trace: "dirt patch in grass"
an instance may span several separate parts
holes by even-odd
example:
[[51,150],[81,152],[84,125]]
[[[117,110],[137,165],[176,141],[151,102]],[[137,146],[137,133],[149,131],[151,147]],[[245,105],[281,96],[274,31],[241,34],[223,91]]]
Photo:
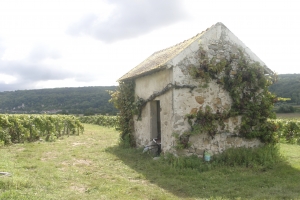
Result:
[[41,157],[41,161],[45,161],[50,160],[57,158],[58,155],[57,152],[46,152],[45,154],[44,152],[42,159]]
[[73,185],[69,188],[72,190],[79,193],[85,193],[87,190],[88,189],[84,186],[80,185]]
[[81,160],[79,160],[75,159],[73,163],[73,165],[86,165],[87,166],[92,164],[92,161],[88,160],[79,159]]
[[73,146],[77,146],[84,145],[87,143],[75,142],[71,145]]
[[21,147],[15,150],[18,152],[21,152],[25,150],[25,148]]
[[93,162],[89,160],[83,159],[73,159],[73,161],[65,161],[61,162],[61,165],[66,166],[88,166],[92,165]]

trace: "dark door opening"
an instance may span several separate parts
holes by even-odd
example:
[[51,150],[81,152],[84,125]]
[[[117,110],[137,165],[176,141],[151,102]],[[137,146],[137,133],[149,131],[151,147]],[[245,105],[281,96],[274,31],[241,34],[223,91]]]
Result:
[[160,105],[160,101],[152,101],[150,105],[151,109],[151,121],[150,119],[151,129],[150,140],[154,139],[155,138],[161,138],[161,119],[160,112],[161,108]]
[[160,101],[156,101],[156,109],[157,113],[156,111],[157,117],[157,123],[156,121],[157,125],[157,138],[160,139],[161,137],[161,124],[160,109],[161,111],[160,105]]
[[160,101],[152,101],[150,104],[151,111],[150,130],[150,141],[152,141],[156,143],[157,147],[157,155],[159,155],[161,151],[161,118],[160,113],[161,109],[160,105]]

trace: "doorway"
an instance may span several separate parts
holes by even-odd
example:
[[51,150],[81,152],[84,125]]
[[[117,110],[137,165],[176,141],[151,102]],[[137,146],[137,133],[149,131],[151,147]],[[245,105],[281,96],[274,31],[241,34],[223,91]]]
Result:
[[153,140],[155,138],[161,139],[161,119],[160,112],[161,108],[160,105],[160,101],[158,100],[155,101],[152,101],[151,104],[150,108],[151,110],[151,123],[150,121],[151,129],[150,140]]

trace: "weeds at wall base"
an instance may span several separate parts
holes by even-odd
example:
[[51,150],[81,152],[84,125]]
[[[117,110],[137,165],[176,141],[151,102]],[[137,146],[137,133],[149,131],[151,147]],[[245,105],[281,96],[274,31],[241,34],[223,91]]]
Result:
[[272,168],[277,164],[281,162],[284,162],[284,158],[280,155],[279,150],[279,145],[267,145],[263,147],[253,148],[248,148],[240,147],[242,148],[229,149],[225,151],[221,154],[213,156],[210,162],[205,161],[201,158],[199,158],[195,155],[191,156],[177,157],[171,154],[164,155],[164,159],[160,159],[169,163],[170,167],[181,169],[189,169],[196,170],[200,172],[206,171],[220,167],[225,167],[223,166],[232,167],[243,167],[256,169],[260,170],[264,170]]

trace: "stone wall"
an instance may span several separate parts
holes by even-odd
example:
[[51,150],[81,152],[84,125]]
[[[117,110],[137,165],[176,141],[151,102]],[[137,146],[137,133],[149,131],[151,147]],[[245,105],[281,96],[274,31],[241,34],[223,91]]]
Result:
[[[231,54],[239,54],[238,49],[245,51],[248,58],[253,61],[257,61],[265,65],[253,53],[226,28],[222,27],[225,25],[220,25],[210,30],[192,44],[167,64],[173,68],[174,83],[181,85],[186,84],[198,86],[191,92],[187,89],[173,90],[174,115],[173,120],[174,120],[173,129],[174,132],[180,135],[192,128],[190,126],[185,118],[186,114],[191,114],[196,113],[201,109],[203,112],[207,106],[211,108],[213,113],[222,112],[231,108],[232,100],[228,92],[223,89],[223,87],[218,84],[213,80],[206,85],[206,81],[199,79],[193,79],[189,74],[189,66],[200,66],[201,53],[205,52],[207,58],[216,58],[216,63],[225,58],[229,59]],[[241,121],[241,116],[237,117],[233,117],[225,120],[225,129],[218,128],[218,132],[221,133],[212,137],[205,133],[201,133],[191,136],[190,139],[191,147],[177,152],[168,147],[166,150],[179,154],[185,154],[190,155],[195,154],[201,157],[204,151],[208,151],[213,154],[222,153],[225,149],[233,147],[254,147],[260,145],[260,141],[255,139],[253,140],[249,140],[239,137],[236,130],[239,126]],[[174,137],[172,140],[174,147],[176,144]],[[233,77],[235,73],[234,69],[231,73]],[[225,75],[222,72],[220,76]]]
[[[169,84],[173,82],[173,72],[170,68],[169,70],[160,71],[150,75],[142,77],[136,79],[136,83],[135,94],[140,97],[144,99],[148,99],[152,94],[160,91]],[[166,93],[156,98],[155,100],[159,100],[161,109],[160,111],[161,123],[161,143],[162,148],[169,147],[171,146],[172,130],[172,118],[173,114],[172,103],[172,89]],[[142,111],[141,120],[137,120],[137,116],[134,116],[135,139],[138,146],[143,146],[147,145],[152,141],[153,137],[153,131],[152,122],[154,117],[151,110],[151,102],[148,102]]]
[[[255,139],[249,140],[239,137],[237,130],[241,122],[241,116],[229,118],[225,122],[225,128],[218,127],[218,133],[214,137],[210,136],[206,133],[200,133],[189,138],[191,145],[189,149],[184,149],[179,151],[175,151],[176,141],[174,133],[181,135],[192,128],[184,117],[188,114],[196,113],[200,110],[204,111],[207,106],[210,107],[213,113],[222,112],[231,108],[232,100],[228,92],[223,89],[215,80],[210,81],[206,86],[206,81],[199,79],[193,79],[189,73],[190,66],[200,66],[201,53],[205,52],[205,56],[209,58],[216,58],[216,63],[223,59],[229,59],[230,55],[238,54],[238,49],[244,51],[249,60],[258,62],[263,66],[265,65],[259,58],[222,24],[218,23],[207,31],[187,48],[185,49],[166,64],[167,69],[145,76],[137,78],[135,91],[137,96],[146,99],[154,93],[160,91],[170,83],[180,85],[192,85],[198,87],[191,91],[187,88],[181,89],[173,89],[155,99],[160,101],[161,105],[160,115],[161,117],[161,129],[162,151],[177,154],[203,156],[204,151],[208,151],[213,154],[221,153],[226,149],[233,147],[253,147],[261,145],[260,141]],[[147,145],[153,138],[151,123],[153,110],[151,110],[151,103],[147,103],[147,105],[143,108],[141,121],[137,121],[137,115],[134,120],[135,131],[135,137],[138,146]],[[236,71],[233,69],[230,76],[235,76]],[[221,77],[225,73],[220,73]]]

